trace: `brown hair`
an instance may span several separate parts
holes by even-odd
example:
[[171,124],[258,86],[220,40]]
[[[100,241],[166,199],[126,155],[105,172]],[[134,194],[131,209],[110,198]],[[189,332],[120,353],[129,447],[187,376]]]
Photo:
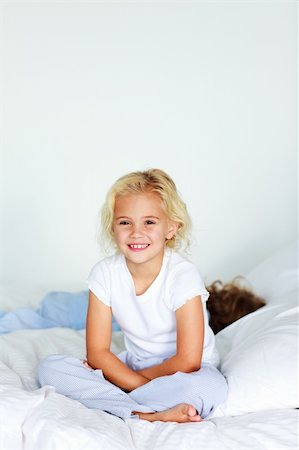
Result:
[[235,321],[244,316],[255,311],[265,305],[265,301],[253,293],[250,288],[243,285],[245,280],[241,277],[237,277],[229,283],[225,284],[218,280],[213,282],[207,289],[210,294],[209,300],[207,303],[207,308],[210,314],[210,319],[209,324],[215,334]]

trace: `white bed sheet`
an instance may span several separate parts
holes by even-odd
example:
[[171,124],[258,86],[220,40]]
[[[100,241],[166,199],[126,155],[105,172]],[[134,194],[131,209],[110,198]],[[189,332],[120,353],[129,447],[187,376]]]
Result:
[[234,417],[215,418],[196,424],[182,424],[155,422],[151,423],[139,420],[130,419],[125,422],[118,418],[98,410],[90,410],[80,404],[56,393],[50,388],[43,388],[32,393],[11,386],[1,388],[0,415],[1,419],[0,432],[1,437],[0,444],[2,449],[51,450],[55,449],[106,450],[130,449],[147,450],[202,449],[260,450],[297,449],[296,427],[298,418],[295,410],[272,410]]
[[[84,357],[85,347],[85,332],[62,328],[54,328],[46,330],[23,330],[0,336],[0,450],[49,450],[93,449],[102,450],[134,449],[143,450],[206,449],[221,450],[225,449],[236,450],[280,449],[291,450],[297,449],[297,426],[298,414],[295,409],[283,409],[259,412],[232,417],[216,417],[198,424],[151,423],[136,419],[130,419],[125,421],[101,411],[88,409],[79,403],[56,393],[52,387],[38,388],[35,377],[38,361],[49,353],[65,353],[80,357]],[[123,348],[122,333],[116,332],[113,337],[113,351],[117,353]]]
[[[67,398],[55,392],[54,388],[47,386],[40,389],[36,381],[36,369],[39,361],[49,354],[55,353],[72,355],[81,358],[85,357],[85,332],[64,328],[57,328],[42,330],[24,330],[0,335],[0,450],[134,450],[298,450],[298,401],[287,393],[298,391],[296,374],[290,372],[285,385],[275,382],[275,368],[279,363],[291,368],[288,360],[297,358],[298,344],[298,328],[294,323],[295,311],[298,307],[298,291],[297,242],[285,250],[274,255],[253,270],[248,277],[255,291],[264,294],[270,308],[265,311],[261,310],[237,322],[217,335],[217,343],[221,352],[221,368],[227,377],[231,390],[227,403],[221,407],[218,416],[199,423],[178,424],[157,422],[153,423],[135,419],[125,421],[101,411],[88,409],[78,402]],[[36,308],[46,290],[32,287],[29,291],[22,287],[0,286],[0,310],[9,311],[22,307]],[[280,332],[284,338],[292,359],[287,351],[280,352],[278,361],[272,349],[280,339]],[[123,349],[123,334],[116,331],[113,335],[112,350],[117,353]],[[284,407],[263,407],[270,404],[274,391],[280,406],[288,396]],[[238,363],[241,358],[260,362],[254,368]],[[259,399],[254,399],[255,386],[259,388]]]

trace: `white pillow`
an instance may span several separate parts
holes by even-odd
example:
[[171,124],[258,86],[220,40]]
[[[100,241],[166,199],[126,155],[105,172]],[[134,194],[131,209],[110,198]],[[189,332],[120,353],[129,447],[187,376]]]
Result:
[[293,241],[279,250],[263,261],[250,271],[246,278],[250,283],[254,292],[263,298],[269,303],[277,303],[282,299],[283,301],[282,295],[298,289],[298,241]]
[[279,304],[268,305],[240,319],[216,335],[216,344],[220,354],[220,369],[227,379],[229,388],[227,402],[217,409],[216,416],[229,415],[238,415],[267,409],[288,408],[298,407],[298,317],[297,292],[295,290],[287,299],[280,299]]

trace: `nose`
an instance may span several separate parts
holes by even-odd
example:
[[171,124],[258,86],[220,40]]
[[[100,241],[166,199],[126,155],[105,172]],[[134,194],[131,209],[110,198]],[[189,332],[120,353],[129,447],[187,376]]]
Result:
[[134,225],[133,226],[131,232],[131,238],[135,238],[142,237],[143,235],[143,226],[141,225],[136,224]]

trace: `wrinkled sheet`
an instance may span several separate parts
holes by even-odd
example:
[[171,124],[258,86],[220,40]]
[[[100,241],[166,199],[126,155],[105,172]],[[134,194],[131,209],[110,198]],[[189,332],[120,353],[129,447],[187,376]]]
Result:
[[[101,411],[88,409],[79,403],[56,393],[53,387],[47,386],[39,388],[35,379],[36,367],[41,359],[51,353],[61,353],[83,358],[85,354],[85,332],[66,328],[55,328],[44,330],[22,330],[0,336],[0,450],[15,450],[19,449],[34,450],[52,449],[67,450],[71,449],[84,450],[110,450],[127,449],[150,450],[198,449],[213,450],[263,450],[297,450],[298,411],[293,409],[262,411],[235,417],[219,417],[198,423],[182,424],[157,422],[153,423],[135,419],[125,421]],[[123,348],[122,333],[116,331],[113,335],[112,351],[118,354]]]

